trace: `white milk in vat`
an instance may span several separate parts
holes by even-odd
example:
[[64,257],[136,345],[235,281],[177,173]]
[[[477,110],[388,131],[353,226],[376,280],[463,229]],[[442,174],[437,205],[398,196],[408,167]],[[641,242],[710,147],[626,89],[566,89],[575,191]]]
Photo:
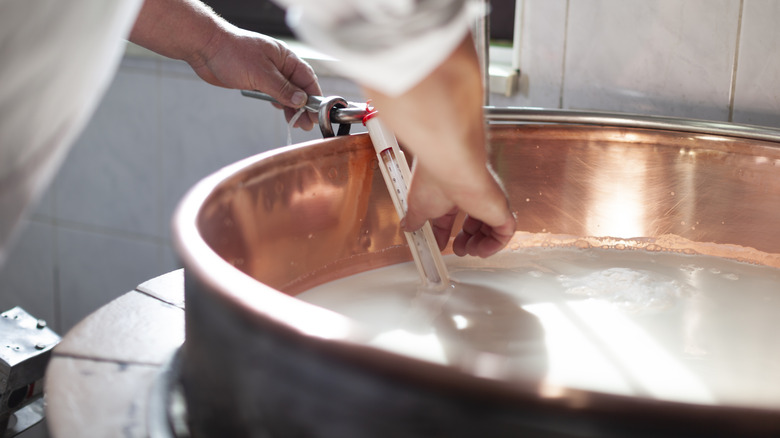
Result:
[[780,270],[708,256],[693,256],[661,252],[589,249],[538,248],[502,253],[488,259],[445,257],[454,285],[445,292],[418,291],[418,275],[413,263],[396,265],[341,279],[307,291],[297,297],[340,313],[368,326],[370,334],[367,343],[423,359],[455,366],[484,377],[538,383],[541,394],[555,396],[570,388],[694,403],[780,408]]

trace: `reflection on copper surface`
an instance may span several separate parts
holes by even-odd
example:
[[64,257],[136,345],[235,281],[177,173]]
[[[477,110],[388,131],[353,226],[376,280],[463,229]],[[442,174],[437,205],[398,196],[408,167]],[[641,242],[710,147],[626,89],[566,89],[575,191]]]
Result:
[[[305,344],[361,364],[370,364],[416,380],[474,389],[472,377],[500,375],[495,358],[506,352],[500,348],[523,343],[522,334],[547,330],[534,328],[537,317],[562,320],[561,325],[596,315],[592,327],[605,336],[622,336],[634,330],[616,315],[574,306],[527,307],[506,312],[520,324],[509,343],[496,346],[475,337],[471,371],[459,374],[447,367],[429,367],[403,357],[391,357],[367,348],[349,319],[332,314],[335,328],[318,334],[316,320],[327,311],[289,296],[334,279],[411,259],[367,135],[362,134],[314,142],[270,153],[236,167],[217,182],[195,188],[198,208],[185,204],[184,212],[197,212],[197,218],[179,218],[178,246],[188,274],[202,284],[203,302],[229,302],[224,319],[240,319],[248,327],[272,328],[290,337],[304,332]],[[549,246],[705,254],[780,268],[780,148],[773,142],[667,131],[626,128],[547,125],[492,125],[489,129],[492,165],[507,189],[510,204],[518,219],[518,230],[506,251],[528,247]],[[681,336],[682,347],[689,356],[706,355],[719,338],[703,339],[707,300],[691,300]],[[558,386],[553,377],[541,387],[541,396],[564,397],[569,408],[599,405],[600,413],[621,410],[625,400]],[[739,354],[777,362],[777,349],[760,350],[776,343],[776,334],[755,325],[747,313],[723,311],[729,327],[750,327],[757,335]],[[618,355],[627,368],[652,365],[664,370],[657,377],[674,376],[677,385],[687,385],[702,403],[710,397],[682,370],[656,353],[653,365],[641,363],[651,345],[643,343],[639,352],[621,351]],[[438,322],[444,331],[468,332],[478,321],[456,305]],[[565,336],[585,341],[568,345],[590,349],[588,335],[575,328],[555,333],[547,331],[544,336]],[[537,387],[509,387],[500,381],[495,393],[537,397]],[[777,428],[777,415],[771,412],[748,424]],[[670,390],[669,384],[654,381],[645,383],[660,391]],[[444,349],[435,353],[443,358],[464,353]],[[210,353],[189,344],[204,362]],[[734,373],[749,372],[749,364],[737,364]],[[231,357],[238,362],[244,358],[243,350]],[[486,391],[487,383],[479,381],[479,391]],[[717,337],[730,336],[722,329]],[[208,326],[198,334],[211,333]],[[675,417],[675,408],[665,412]]]
[[780,234],[770,231],[778,221],[780,198],[780,177],[775,162],[780,155],[777,145],[771,142],[640,129],[566,126],[493,126],[490,132],[495,168],[508,188],[511,204],[517,215],[520,232],[547,233],[578,236],[609,237],[656,237],[674,235],[695,242],[707,242],[753,248],[768,254],[780,252]]
[[[761,141],[638,129],[544,125],[508,126],[492,126],[490,132],[494,168],[503,180],[518,218],[519,233],[527,232],[623,239],[674,236],[693,242],[727,244],[755,249],[766,254],[780,253],[780,233],[775,232],[780,201],[779,151],[774,144]],[[409,259],[395,214],[366,135],[355,135],[318,142],[271,155],[221,183],[202,208],[198,222],[205,241],[225,260],[265,284],[295,294],[325,280]]]
[[[397,216],[388,198],[367,136],[350,136],[322,142],[318,146],[294,149],[260,162],[247,174],[237,175],[221,184],[203,208],[199,220],[201,231],[211,247],[235,267],[268,285],[294,294],[328,278],[328,270],[348,266],[358,270],[364,268],[359,255],[386,252],[406,261]],[[369,266],[382,265],[382,261],[368,260]]]
[[645,235],[645,205],[642,191],[647,186],[646,175],[648,156],[648,149],[633,154],[625,149],[612,148],[604,151],[595,151],[591,159],[597,172],[591,176],[593,189],[586,208],[585,231],[587,235],[600,235],[602,229],[610,229],[612,237],[633,237]]

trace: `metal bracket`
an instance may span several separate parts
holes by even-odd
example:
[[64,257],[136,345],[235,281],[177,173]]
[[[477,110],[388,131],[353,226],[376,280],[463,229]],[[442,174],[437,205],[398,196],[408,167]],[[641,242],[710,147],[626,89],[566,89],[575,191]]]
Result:
[[50,358],[53,347],[59,343],[60,337],[47,326],[46,322],[33,317],[18,306],[0,314],[0,437],[13,437],[39,422],[43,417],[43,377]]
[[318,120],[321,132],[324,138],[334,137],[336,135],[340,136],[349,134],[351,124],[347,123],[339,123],[338,134],[334,134],[331,120],[332,120],[336,110],[342,108],[346,108],[350,105],[344,98],[336,96],[332,96],[324,99],[321,103],[318,110]]
[[[350,128],[350,124],[357,123],[362,123],[363,117],[369,113],[365,104],[359,104],[346,101],[343,97],[335,96],[325,97],[319,96],[309,96],[308,100],[304,108],[310,112],[314,112],[318,114],[318,121],[323,137],[332,137],[336,135],[340,136],[349,134]],[[279,103],[276,99],[265,93],[249,90],[242,90],[241,94],[245,96],[276,103]],[[339,123],[338,131],[334,133],[332,123]]]

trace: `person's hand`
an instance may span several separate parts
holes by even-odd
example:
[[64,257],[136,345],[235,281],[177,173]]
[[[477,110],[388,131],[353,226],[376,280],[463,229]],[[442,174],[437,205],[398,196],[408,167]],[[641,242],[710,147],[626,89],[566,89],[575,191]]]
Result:
[[[201,78],[214,85],[230,88],[262,91],[270,95],[280,102],[288,122],[297,109],[305,105],[308,95],[322,95],[317,78],[310,66],[290,51],[284,43],[270,37],[241,29],[227,22],[198,0],[145,0],[129,38],[133,42],[168,57],[186,61]],[[295,122],[298,127],[308,130],[316,123],[316,115],[307,112]]]
[[[487,167],[487,174],[469,177],[456,171],[449,173],[443,181],[433,173],[417,164],[415,168],[409,193],[407,214],[403,222],[404,229],[410,232],[421,227],[426,220],[430,220],[439,248],[443,250],[448,243],[455,221],[460,210],[467,212],[462,228],[453,241],[452,251],[459,256],[467,255],[486,257],[499,251],[509,242],[515,231],[515,219],[509,210],[505,194]],[[475,182],[469,185],[467,181]],[[458,180],[459,176],[465,179]]]
[[[230,88],[254,90],[266,92],[282,104],[288,122],[297,110],[305,104],[309,95],[318,96],[322,94],[315,74],[312,68],[293,53],[283,42],[264,35],[236,28],[232,27],[220,33],[206,49],[203,56],[189,62],[194,71],[203,79],[211,84]],[[309,131],[317,121],[317,114],[305,112],[294,125]]]
[[516,229],[515,219],[509,208],[507,199],[497,179],[488,166],[482,106],[482,81],[473,43],[470,38],[466,38],[451,56],[430,75],[415,87],[400,96],[391,97],[369,88],[365,91],[379,111],[379,115],[394,132],[400,142],[413,152],[415,160],[408,202],[408,211],[402,223],[406,231],[419,229],[430,218],[439,247],[443,249],[448,242],[458,211],[468,213],[462,228],[453,242],[453,251],[458,255],[470,255],[486,257],[498,251],[508,243]]

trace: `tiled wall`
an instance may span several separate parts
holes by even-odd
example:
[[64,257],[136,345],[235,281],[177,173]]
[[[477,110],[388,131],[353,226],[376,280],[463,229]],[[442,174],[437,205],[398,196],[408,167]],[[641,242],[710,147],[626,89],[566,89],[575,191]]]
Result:
[[780,127],[780,31],[777,24],[780,19],[780,2],[764,0],[521,0],[522,27],[521,68],[523,73],[521,94],[511,97],[491,96],[491,104],[498,106],[529,106],[571,109],[589,109],[696,118]]
[[[286,144],[286,126],[281,114],[266,103],[246,98],[236,92],[203,84],[183,63],[144,56],[127,56],[94,119],[81,137],[27,227],[8,263],[0,270],[0,311],[19,304],[38,317],[46,319],[62,334],[90,312],[146,280],[178,267],[169,243],[169,224],[173,209],[185,190],[208,173],[240,158]],[[511,97],[491,95],[491,105],[605,110],[731,121],[780,127],[780,2],[767,0],[520,0],[523,21],[520,54],[523,76],[521,93]],[[362,100],[353,84],[339,78],[321,77],[323,91],[358,101]],[[318,133],[295,132],[294,142],[318,138]]]

